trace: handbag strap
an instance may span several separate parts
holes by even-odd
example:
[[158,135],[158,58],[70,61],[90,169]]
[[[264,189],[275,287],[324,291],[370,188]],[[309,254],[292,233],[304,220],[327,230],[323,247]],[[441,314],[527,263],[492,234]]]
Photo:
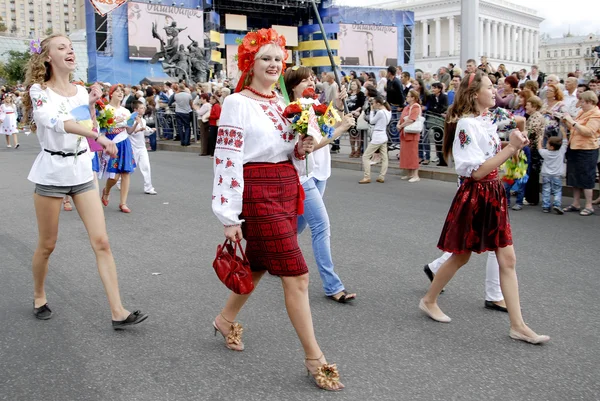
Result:
[[[242,260],[245,262],[248,262],[248,260],[241,244],[241,240],[237,240],[234,244],[234,255],[237,255],[237,251],[238,247],[242,256]],[[234,242],[230,240],[228,240],[231,242]]]

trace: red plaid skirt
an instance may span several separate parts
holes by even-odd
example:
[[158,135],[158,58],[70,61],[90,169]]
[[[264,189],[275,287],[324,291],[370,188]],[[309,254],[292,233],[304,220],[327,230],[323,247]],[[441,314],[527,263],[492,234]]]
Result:
[[298,208],[303,200],[303,193],[297,172],[290,161],[280,163],[245,163],[243,170],[244,181],[243,204],[240,218],[246,220],[242,225],[243,236],[246,240],[246,254],[253,272],[267,270],[270,274],[280,276],[299,276],[309,272],[304,258],[298,245],[297,236],[297,224]]
[[475,252],[480,253],[508,246],[513,244],[512,235],[507,209],[507,201],[505,189],[498,177],[498,172],[494,171],[481,180],[476,181],[469,177],[464,179],[457,192],[448,213],[437,247],[445,252],[456,253]]

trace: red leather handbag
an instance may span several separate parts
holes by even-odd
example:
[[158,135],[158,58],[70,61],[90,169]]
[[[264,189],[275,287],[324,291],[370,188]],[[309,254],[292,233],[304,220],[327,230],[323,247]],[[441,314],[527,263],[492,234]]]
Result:
[[[226,238],[225,242],[217,247],[216,257],[213,262],[213,267],[219,279],[232,291],[237,294],[248,294],[252,292],[254,288],[249,261],[248,260],[239,241],[234,242]],[[242,257],[237,256],[237,253],[238,247]]]

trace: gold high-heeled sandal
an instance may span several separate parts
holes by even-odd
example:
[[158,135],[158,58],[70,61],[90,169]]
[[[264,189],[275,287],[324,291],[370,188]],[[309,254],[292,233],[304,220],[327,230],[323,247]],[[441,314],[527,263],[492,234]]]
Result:
[[216,336],[218,331],[222,335],[225,340],[225,345],[228,349],[236,351],[244,351],[244,345],[241,338],[243,331],[242,325],[236,322],[232,322],[228,320],[221,314],[220,315],[225,321],[231,325],[229,333],[226,335],[219,329],[216,323],[216,318],[213,322],[213,326],[215,331],[214,335]]
[[317,358],[305,358],[305,366],[307,370],[307,376],[311,376],[318,388],[328,391],[340,391],[345,387],[340,381],[340,376],[336,364],[321,364],[314,373],[310,371],[310,369],[306,362],[309,361],[320,361],[324,356],[322,353],[321,356]]

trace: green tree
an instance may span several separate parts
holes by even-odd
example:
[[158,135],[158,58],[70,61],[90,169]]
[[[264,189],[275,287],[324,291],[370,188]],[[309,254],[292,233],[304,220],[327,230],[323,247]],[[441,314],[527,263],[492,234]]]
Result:
[[51,28],[47,28],[45,32],[46,35],[49,36],[53,34],[53,29],[50,27]]
[[7,31],[7,27],[4,22],[1,16],[0,18],[0,32],[5,32]]
[[5,62],[0,70],[2,77],[6,79],[9,84],[16,84],[18,81],[23,82],[25,79],[26,66],[28,61],[30,57],[30,53],[28,51],[22,52],[14,50],[10,50],[7,52],[9,56],[7,61]]

